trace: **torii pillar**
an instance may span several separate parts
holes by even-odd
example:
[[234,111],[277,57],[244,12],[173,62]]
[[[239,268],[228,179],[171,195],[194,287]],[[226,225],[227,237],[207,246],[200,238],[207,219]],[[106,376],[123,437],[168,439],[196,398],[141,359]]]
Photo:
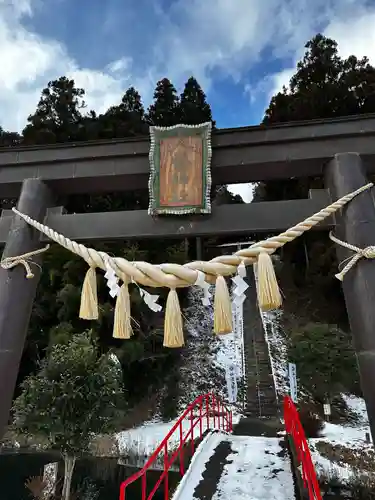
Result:
[[[351,331],[357,359],[362,389],[366,404],[373,442],[375,442],[375,299],[375,260],[361,258],[345,276],[342,284]],[[375,210],[373,190],[368,190],[357,196],[341,210],[334,215],[336,225],[334,233],[339,239],[362,249],[375,245]],[[360,155],[356,153],[339,153],[333,158],[326,167],[325,176],[325,187],[329,189],[331,197],[335,200],[355,190],[368,183]],[[338,262],[353,256],[353,252],[336,244]]]
[[[32,266],[33,278],[26,279],[24,265],[18,265],[10,270],[0,269],[0,440],[2,437],[8,423],[13,396],[26,337],[34,299],[41,272],[37,265]],[[18,210],[43,223],[48,208],[52,206],[53,197],[47,186],[39,179],[26,179],[23,183],[21,192],[17,206]],[[31,227],[18,216],[14,215],[2,258],[18,256],[41,248],[40,233]],[[32,260],[37,263],[41,263],[41,255],[36,255]]]

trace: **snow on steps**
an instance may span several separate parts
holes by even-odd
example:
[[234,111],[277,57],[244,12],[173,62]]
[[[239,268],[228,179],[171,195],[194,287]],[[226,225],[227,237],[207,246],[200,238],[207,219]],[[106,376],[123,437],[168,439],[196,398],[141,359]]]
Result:
[[[294,500],[294,488],[289,459],[280,446],[278,438],[233,436],[222,433],[212,433],[207,436],[197,449],[189,468],[173,496],[173,500],[259,500]],[[214,491],[210,491],[209,481],[213,479],[210,474],[205,474],[211,463],[217,460],[218,449],[222,443],[229,443],[229,451],[226,455],[224,463],[221,456],[218,465],[222,469],[220,478],[215,483]]]
[[203,479],[202,474],[206,467],[207,463],[213,455],[217,447],[225,436],[227,435],[223,433],[210,431],[204,438],[197,448],[193,456],[188,469],[183,477],[173,495],[172,500],[192,499],[191,494]]

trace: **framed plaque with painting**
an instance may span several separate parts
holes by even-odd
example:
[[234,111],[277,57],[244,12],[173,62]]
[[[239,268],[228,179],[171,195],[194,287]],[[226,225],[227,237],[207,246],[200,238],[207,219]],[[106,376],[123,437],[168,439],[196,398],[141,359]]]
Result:
[[171,127],[150,127],[151,144],[149,156],[150,164],[149,195],[150,195],[149,212],[152,215],[171,214],[175,215],[186,214],[211,214],[210,194],[211,186],[211,122],[195,126],[179,125]]

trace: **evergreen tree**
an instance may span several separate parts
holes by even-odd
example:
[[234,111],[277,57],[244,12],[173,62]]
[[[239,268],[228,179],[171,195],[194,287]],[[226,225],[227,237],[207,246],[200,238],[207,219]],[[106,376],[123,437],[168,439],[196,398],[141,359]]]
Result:
[[180,97],[180,118],[182,123],[189,125],[194,125],[207,122],[212,122],[212,114],[210,106],[206,100],[206,96],[198,82],[194,77],[190,77],[186,83],[183,92]]
[[125,93],[122,98],[121,105],[128,113],[136,113],[138,117],[142,120],[144,119],[145,112],[140,94],[138,92],[134,87],[130,87]]
[[0,147],[9,147],[16,146],[20,144],[22,139],[20,135],[16,132],[5,131],[1,126],[0,128]]
[[43,361],[39,372],[26,378],[22,385],[22,392],[14,404],[14,426],[20,433],[33,437],[44,437],[49,447],[60,451],[65,463],[65,472],[62,499],[70,500],[71,481],[76,458],[88,450],[94,435],[112,432],[120,411],[125,409],[123,399],[122,370],[115,358],[108,355],[100,356],[90,334],[84,335],[75,335],[69,342],[53,346],[47,359]]
[[[267,125],[276,123],[315,119],[331,118],[356,114],[370,113],[375,111],[375,68],[370,65],[367,58],[357,59],[354,55],[344,59],[339,56],[337,43],[333,40],[318,34],[305,45],[306,51],[304,57],[297,64],[296,72],[290,80],[288,88],[284,87],[282,91],[273,96],[264,117],[263,123]],[[321,178],[315,179],[297,179],[281,181],[270,181],[260,184],[255,190],[254,199],[258,201],[273,201],[283,199],[306,198],[310,188],[323,188]]]
[[120,104],[109,108],[107,112],[99,117],[99,121],[100,137],[105,138],[114,138],[127,137],[139,135],[148,135],[148,128],[145,119],[145,113],[140,94],[137,91],[134,87],[130,87],[125,93]]
[[75,81],[61,76],[58,80],[50,81],[47,86],[43,91],[35,113],[28,117],[28,124],[23,131],[23,136],[25,144],[42,144],[60,142],[69,142],[77,138],[82,120],[81,110],[85,107],[85,103],[83,99],[85,92],[84,90],[75,86]]
[[292,77],[288,88],[284,87],[282,91],[273,97],[265,114],[263,123],[268,124],[290,121],[328,118],[375,112],[375,68],[370,65],[367,58],[357,59],[354,55],[344,59],[338,55],[337,43],[333,40],[318,34],[305,45],[306,51],[302,60],[298,62],[296,72]]
[[179,103],[179,98],[175,88],[171,82],[166,77],[157,83],[154,95],[154,102],[149,107],[147,114],[147,120],[150,125],[165,126],[172,126],[181,122]]

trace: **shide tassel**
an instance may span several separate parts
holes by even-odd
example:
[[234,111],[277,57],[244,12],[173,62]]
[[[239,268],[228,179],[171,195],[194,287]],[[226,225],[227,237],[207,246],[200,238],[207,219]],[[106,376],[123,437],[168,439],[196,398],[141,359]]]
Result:
[[233,331],[232,322],[232,309],[231,300],[226,281],[223,276],[218,276],[216,280],[215,292],[214,305],[214,333],[221,335],[222,334],[228,334]]
[[127,282],[124,282],[120,288],[120,290],[117,296],[115,308],[114,319],[113,338],[122,339],[130,339],[133,334],[131,323],[131,305],[129,291]]
[[258,281],[258,300],[259,306],[262,311],[267,311],[276,309],[280,307],[282,303],[282,299],[278,285],[276,276],[271,258],[269,254],[265,252],[261,252],[258,257],[257,265]]
[[87,272],[84,280],[82,289],[81,298],[81,302],[79,316],[81,319],[90,320],[97,320],[99,316],[98,306],[97,285],[96,274],[96,270],[94,267],[90,267]]
[[166,305],[164,328],[164,339],[163,346],[171,348],[178,348],[184,346],[184,339],[182,315],[181,312],[178,295],[175,289],[171,289],[168,295]]

